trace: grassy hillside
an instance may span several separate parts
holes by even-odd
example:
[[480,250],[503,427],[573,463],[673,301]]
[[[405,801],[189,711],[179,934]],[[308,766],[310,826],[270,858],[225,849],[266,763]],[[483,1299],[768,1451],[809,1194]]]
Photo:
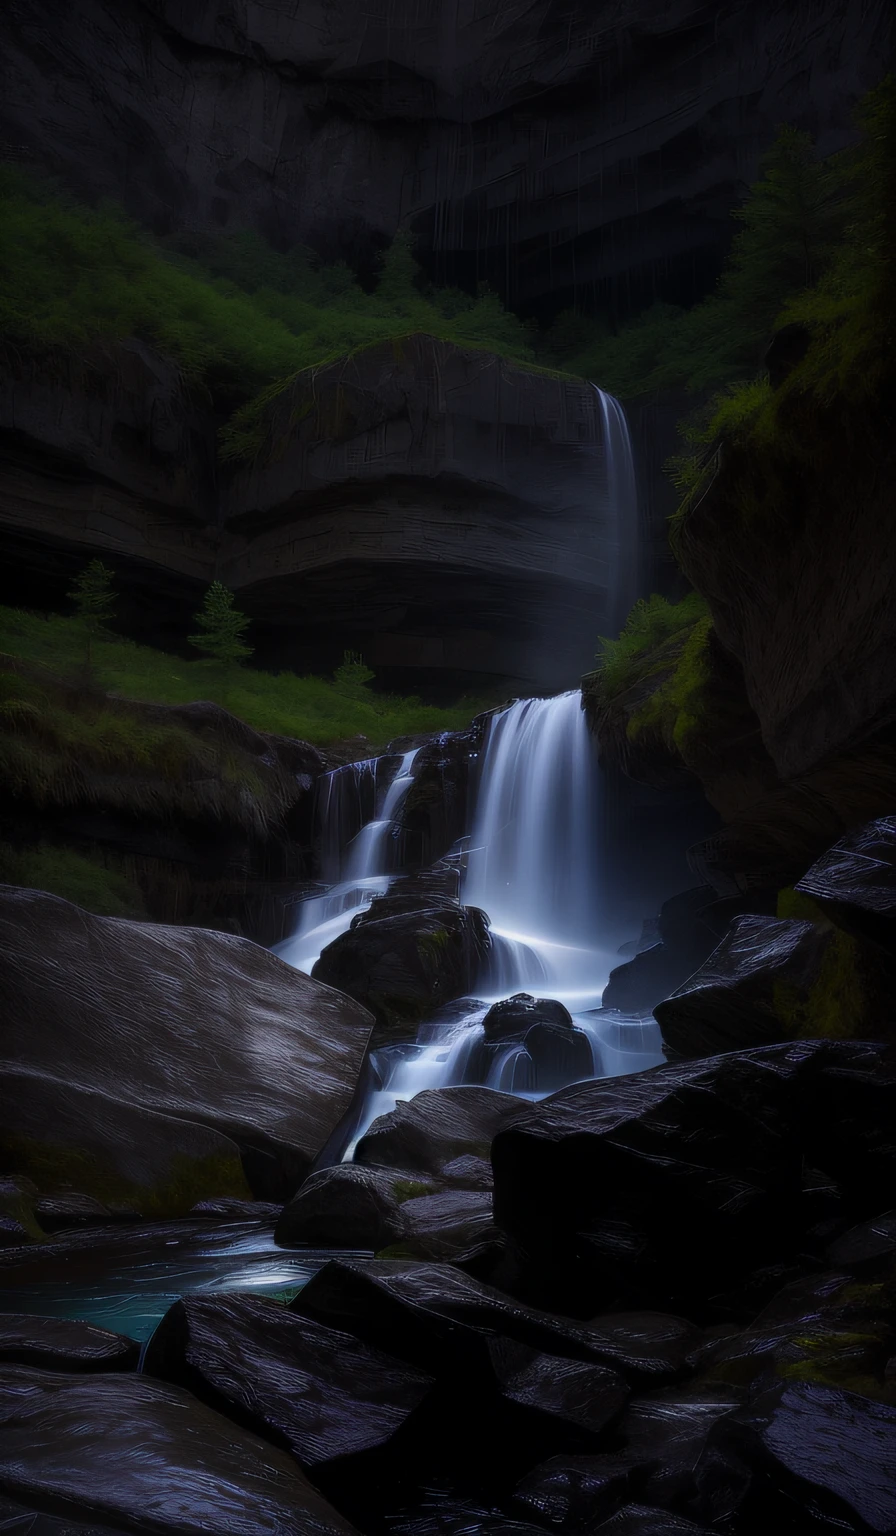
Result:
[[[177,704],[206,699],[218,703],[256,729],[309,741],[320,746],[360,736],[368,738],[370,752],[383,748],[393,737],[463,728],[478,711],[489,706],[494,700],[465,699],[451,709],[425,705],[419,699],[373,693],[368,686],[285,672],[277,674],[201,660],[189,661],[110,635],[92,642],[93,685],[113,695],[145,702]],[[34,663],[63,678],[77,676],[84,664],[86,636],[78,619],[29,613],[0,606],[0,653]],[[7,720],[17,708],[11,699],[7,701]]]

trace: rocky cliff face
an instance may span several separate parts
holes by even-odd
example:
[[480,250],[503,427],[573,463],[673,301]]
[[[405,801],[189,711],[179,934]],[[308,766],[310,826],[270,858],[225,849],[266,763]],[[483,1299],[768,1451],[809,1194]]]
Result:
[[43,582],[54,550],[61,561],[99,552],[111,558],[126,582],[194,606],[197,592],[217,575],[236,591],[255,622],[261,648],[275,635],[277,661],[298,668],[336,664],[346,646],[360,648],[369,664],[413,677],[420,672],[509,679],[521,686],[567,686],[590,663],[597,633],[612,628],[633,594],[623,592],[627,535],[609,501],[598,397],[587,385],[511,365],[493,355],[418,336],[380,344],[296,379],[258,422],[254,459],[216,473],[214,462],[215,422],[186,395],[176,373],[139,346],[127,344],[92,366],[9,360],[0,446],[0,532],[17,554],[16,602],[28,568]]
[[87,0],[75,8],[54,0],[9,0],[0,18],[0,54],[5,66],[0,132],[8,152],[51,166],[86,193],[116,197],[158,229],[258,227],[271,237],[363,259],[406,219],[420,232],[439,278],[489,278],[515,304],[595,284],[617,292],[622,304],[679,288],[685,296],[715,271],[729,237],[728,210],[738,201],[779,121],[797,121],[817,134],[823,153],[839,147],[848,131],[851,103],[877,78],[896,31],[889,0],[844,6],[833,0],[758,0],[747,8],[733,0],[709,8],[696,0],[625,0],[620,4],[565,0],[424,0],[410,9],[391,0],[314,0],[297,8],[290,0],[201,0],[190,7],[170,0]]

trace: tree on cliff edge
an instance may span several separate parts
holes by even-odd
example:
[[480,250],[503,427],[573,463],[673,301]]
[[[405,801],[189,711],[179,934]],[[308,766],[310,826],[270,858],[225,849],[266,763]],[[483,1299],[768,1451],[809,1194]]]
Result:
[[245,644],[242,637],[250,622],[249,618],[234,607],[234,594],[221,583],[215,580],[206,592],[202,608],[194,617],[200,633],[188,636],[189,643],[212,659],[224,663],[238,664],[250,656],[254,648]]

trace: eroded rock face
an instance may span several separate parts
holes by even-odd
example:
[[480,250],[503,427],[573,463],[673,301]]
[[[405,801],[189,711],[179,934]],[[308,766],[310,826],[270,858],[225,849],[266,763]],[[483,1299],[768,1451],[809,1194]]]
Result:
[[196,1536],[210,1527],[223,1536],[301,1536],[310,1530],[322,1536],[352,1536],[352,1529],[307,1482],[291,1457],[213,1412],[183,1390],[142,1376],[121,1374],[73,1375],[8,1366],[0,1368],[0,1491],[33,1509],[65,1514],[76,1521],[174,1536]]
[[[6,9],[2,39],[7,58],[3,138],[62,168],[89,193],[114,197],[157,227],[254,227],[340,255],[391,234],[409,215],[452,275],[478,256],[480,271],[514,298],[530,298],[668,263],[676,274],[716,258],[730,236],[726,217],[775,131],[784,99],[794,120],[817,123],[822,154],[841,146],[848,103],[877,78],[893,30],[883,0],[855,12],[820,3],[812,36],[793,37],[788,16],[766,0],[748,15],[728,0],[710,18],[691,0],[658,9],[597,10],[545,0],[484,10],[467,0],[448,16],[431,0],[410,19],[370,13],[354,0],[319,0],[298,12],[285,3],[181,7],[173,0],[154,0],[142,10],[91,0],[75,20],[45,1]],[[43,86],[48,72],[61,82],[49,103]],[[638,209],[632,212],[631,177],[639,183]],[[505,239],[507,206],[516,211]]]
[[5,886],[0,889],[0,945],[4,993],[13,1027],[5,1032],[0,1086],[3,1132],[22,1171],[27,1171],[30,1143],[62,1167],[74,1156],[84,1194],[99,1193],[91,1184],[133,1188],[164,1202],[182,1200],[187,1210],[198,1196],[248,1194],[239,1158],[241,1154],[257,1195],[290,1194],[349,1105],[369,1035],[372,1019],[356,1002],[304,976],[250,942],[226,935],[95,917],[60,899],[36,892]]

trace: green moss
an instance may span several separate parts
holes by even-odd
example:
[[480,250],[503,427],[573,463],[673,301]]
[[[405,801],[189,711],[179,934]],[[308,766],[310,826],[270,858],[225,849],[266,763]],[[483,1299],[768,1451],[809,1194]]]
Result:
[[419,1259],[420,1255],[406,1243],[394,1243],[376,1252],[374,1257],[378,1260],[412,1260]]
[[141,891],[134,880],[123,872],[73,849],[44,843],[18,848],[0,842],[0,882],[50,892],[95,914],[143,920],[147,914]]
[[408,1180],[396,1180],[393,1185],[393,1192],[397,1201],[401,1203],[420,1197],[431,1195],[434,1191],[433,1186],[420,1181]]
[[862,1332],[832,1331],[801,1335],[791,1340],[788,1352],[797,1350],[801,1358],[779,1360],[776,1366],[777,1375],[783,1380],[808,1382],[838,1389],[857,1392],[861,1395],[887,1401],[892,1400],[894,1389],[885,1386],[881,1378],[888,1342],[879,1332]]
[[773,1009],[788,1037],[845,1039],[861,1037],[866,1025],[868,999],[858,943],[851,936],[835,927],[820,907],[809,898],[789,887],[778,892],[777,911],[778,918],[811,921],[831,935],[817,979],[806,994],[788,983],[778,982],[773,986]]
[[126,1179],[85,1149],[4,1133],[0,1137],[0,1151],[7,1166],[15,1172],[30,1177],[43,1193],[75,1192],[89,1195],[105,1204],[131,1206],[149,1219],[168,1219],[182,1217],[200,1200],[216,1197],[252,1198],[238,1155],[213,1155],[202,1158],[191,1158],[181,1153],[172,1157],[167,1176],[156,1186],[142,1186]]

